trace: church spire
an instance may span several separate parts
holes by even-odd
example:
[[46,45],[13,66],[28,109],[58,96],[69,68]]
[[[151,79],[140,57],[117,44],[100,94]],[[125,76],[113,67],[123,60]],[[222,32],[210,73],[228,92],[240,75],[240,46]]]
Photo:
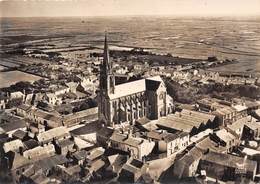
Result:
[[112,65],[110,61],[109,52],[109,50],[107,38],[107,33],[105,33],[104,48],[103,57],[103,61],[101,65],[100,66],[100,89],[106,92],[107,93],[114,93],[115,85],[115,79],[114,75],[112,71]]
[[107,74],[109,74],[111,69],[109,58],[109,51],[107,39],[107,31],[105,34],[104,48],[103,59],[104,70],[105,69]]

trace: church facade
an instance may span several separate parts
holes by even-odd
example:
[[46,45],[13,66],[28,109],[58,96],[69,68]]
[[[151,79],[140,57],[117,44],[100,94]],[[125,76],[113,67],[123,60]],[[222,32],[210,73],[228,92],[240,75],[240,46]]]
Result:
[[98,108],[99,120],[107,126],[115,128],[119,127],[124,124],[134,124],[136,120],[141,119],[139,118],[157,119],[168,114],[171,110],[169,98],[166,89],[165,85],[160,76],[142,79],[117,85],[115,83],[115,77],[112,70],[112,64],[109,57],[109,50],[108,46],[107,37],[105,37],[104,50],[103,60],[100,65],[100,88],[98,96],[99,98]]

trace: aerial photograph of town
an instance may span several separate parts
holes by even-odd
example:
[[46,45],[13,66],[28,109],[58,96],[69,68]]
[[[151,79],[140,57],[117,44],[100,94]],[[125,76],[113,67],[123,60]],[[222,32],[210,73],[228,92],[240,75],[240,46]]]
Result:
[[0,184],[183,184],[195,183],[202,184],[217,184],[260,183],[260,0],[96,0],[0,0]]

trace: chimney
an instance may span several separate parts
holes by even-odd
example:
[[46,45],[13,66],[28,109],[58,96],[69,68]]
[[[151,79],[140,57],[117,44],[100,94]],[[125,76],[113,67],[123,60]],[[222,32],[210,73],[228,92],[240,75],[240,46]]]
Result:
[[19,147],[19,153],[22,157],[23,155],[23,148],[21,147]]
[[130,128],[128,132],[128,136],[129,138],[132,137],[132,129]]

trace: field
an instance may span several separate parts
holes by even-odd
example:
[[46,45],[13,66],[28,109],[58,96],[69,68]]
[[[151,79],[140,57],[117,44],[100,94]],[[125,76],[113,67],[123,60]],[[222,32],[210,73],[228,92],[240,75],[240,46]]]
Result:
[[41,77],[30,74],[25,73],[20,71],[10,71],[8,72],[0,72],[0,88],[7,87],[11,85],[17,83],[15,82],[24,81],[33,82],[37,80],[41,79]]
[[226,67],[218,68],[218,70],[233,71],[234,68],[243,72],[251,71],[254,73],[259,73],[260,51],[260,24],[259,17],[238,20],[230,18],[200,18],[152,17],[96,18],[95,17],[89,18],[85,17],[77,18],[68,17],[66,18],[33,18],[25,19],[7,18],[3,19],[2,30],[0,34],[0,40],[2,40],[2,50],[9,49],[18,44],[26,46],[26,48],[31,47],[40,46],[44,48],[55,49],[62,48],[68,51],[75,48],[88,47],[94,47],[103,48],[104,33],[107,29],[109,43],[112,49],[118,50],[119,48],[125,50],[134,47],[148,48],[149,51],[157,53],[170,54],[181,57],[205,59],[209,56],[214,55],[221,59],[236,59],[240,62],[232,67]]
[[0,57],[0,66],[3,66],[8,68],[13,67],[18,67],[22,65],[20,64],[29,64],[27,65],[36,64],[40,64],[38,63],[46,64],[50,63],[49,61],[41,59],[35,58],[25,57],[21,55],[11,55],[1,54]]

